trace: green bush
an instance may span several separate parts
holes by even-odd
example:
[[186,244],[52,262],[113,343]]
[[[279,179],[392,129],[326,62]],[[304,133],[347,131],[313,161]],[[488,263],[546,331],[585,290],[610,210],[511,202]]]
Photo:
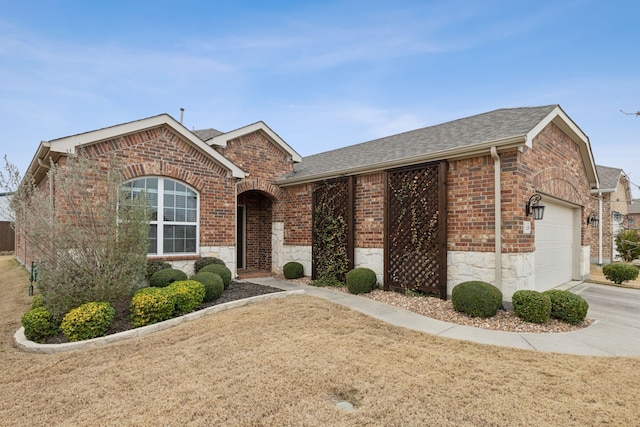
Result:
[[615,239],[617,251],[618,251],[625,261],[630,262],[640,257],[640,230],[622,230],[617,235]]
[[552,303],[549,296],[541,292],[530,290],[519,290],[514,293],[512,297],[512,301],[514,312],[520,319],[528,322],[541,324],[546,322],[550,319]]
[[174,305],[174,310],[173,315],[178,316],[192,312],[193,310],[203,302],[205,295],[205,286],[200,282],[193,280],[181,280],[172,283],[164,289],[168,296],[172,301]]
[[223,292],[224,288],[224,283],[221,277],[217,274],[205,271],[204,272],[200,272],[192,276],[191,279],[199,282],[203,284],[205,288],[205,294],[204,301],[209,302],[213,301],[220,297]]
[[377,283],[377,280],[375,272],[368,268],[360,267],[353,269],[346,274],[346,286],[350,293],[355,294],[367,293],[371,292]]
[[172,283],[176,281],[187,280],[187,275],[183,271],[171,268],[161,270],[153,274],[149,280],[150,287],[165,287]]
[[130,308],[130,320],[133,326],[138,327],[155,323],[169,319],[173,316],[174,308],[174,303],[165,290],[165,288],[148,287],[138,290],[131,299]]
[[31,309],[34,309],[40,307],[44,307],[44,299],[43,295],[39,294],[33,297],[31,305]]
[[639,272],[638,268],[632,264],[620,263],[614,263],[603,266],[603,273],[608,280],[612,281],[616,284],[621,284],[626,281],[632,281],[637,279]]
[[63,318],[60,328],[69,341],[80,341],[94,338],[105,335],[111,325],[115,315],[115,310],[111,304],[104,302],[89,302],[69,311]]
[[27,339],[36,342],[43,342],[46,337],[52,336],[58,334],[58,328],[50,312],[45,307],[36,307],[25,313],[22,317],[21,322],[24,329],[24,334]]
[[224,261],[215,257],[203,257],[194,262],[194,269],[195,273],[196,273],[200,272],[202,268],[208,265],[213,264],[225,265]]
[[453,288],[452,293],[452,303],[455,310],[467,314],[468,316],[486,318],[494,316],[502,304],[503,293],[496,287],[486,282],[478,281],[469,281],[460,283]]
[[155,259],[147,260],[146,275],[147,281],[157,272],[161,270],[168,269],[172,268],[172,265],[167,262],[160,260]]
[[214,273],[218,275],[222,278],[224,285],[224,290],[228,289],[229,284],[231,281],[231,271],[224,265],[212,263],[212,264],[207,265],[200,270],[200,272],[209,272]]
[[296,262],[287,262],[283,267],[283,274],[286,279],[295,279],[303,277],[304,273],[303,264]]
[[589,307],[588,303],[580,296],[565,290],[547,290],[549,291],[542,292],[549,297],[551,301],[551,318],[557,319],[570,324],[578,324],[584,321]]

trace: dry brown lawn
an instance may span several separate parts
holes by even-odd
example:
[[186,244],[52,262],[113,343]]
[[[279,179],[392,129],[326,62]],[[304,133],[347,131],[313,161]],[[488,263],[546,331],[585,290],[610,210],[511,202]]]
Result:
[[[49,355],[24,353],[14,348],[13,335],[20,325],[20,316],[29,308],[28,275],[13,259],[0,259],[0,425],[164,425],[367,426],[460,425],[465,426],[518,425],[535,426],[638,425],[640,414],[637,393],[640,383],[640,359],[568,356],[496,347],[456,341],[395,327],[334,304],[307,296],[294,296],[227,311],[142,338],[90,350]],[[356,406],[352,412],[336,407],[337,401],[348,400]]]

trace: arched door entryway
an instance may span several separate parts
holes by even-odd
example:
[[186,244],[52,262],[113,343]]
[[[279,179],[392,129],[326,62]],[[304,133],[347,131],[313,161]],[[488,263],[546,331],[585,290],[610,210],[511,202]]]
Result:
[[273,201],[267,194],[258,190],[249,190],[238,195],[237,229],[236,237],[237,257],[238,274],[270,273],[272,269],[272,235]]

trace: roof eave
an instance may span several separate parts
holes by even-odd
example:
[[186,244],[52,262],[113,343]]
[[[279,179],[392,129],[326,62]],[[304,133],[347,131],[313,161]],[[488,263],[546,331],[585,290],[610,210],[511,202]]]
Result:
[[264,132],[271,140],[285,152],[288,154],[292,161],[298,163],[302,161],[302,157],[274,131],[262,121],[254,123],[229,132],[218,135],[208,140],[211,145],[215,145],[223,148],[227,146],[228,141],[248,134],[253,132],[260,131]]
[[533,139],[549,124],[553,122],[557,126],[570,137],[573,141],[577,142],[581,153],[590,184],[590,188],[598,188],[600,184],[597,173],[596,165],[588,136],[583,132],[580,128],[564,111],[560,106],[557,106],[527,134],[527,146],[531,147]]
[[51,153],[59,153],[62,155],[73,154],[79,148],[124,135],[143,131],[152,128],[164,125],[169,126],[184,138],[189,141],[200,151],[212,158],[224,167],[229,173],[229,177],[240,178],[244,178],[247,174],[232,162],[212,148],[172,117],[166,113],[160,115],[84,133],[45,142],[41,143],[41,148],[45,143]]
[[490,154],[491,148],[495,147],[501,152],[522,147],[526,142],[526,135],[520,135],[518,136],[477,144],[472,147],[466,147],[426,154],[424,155],[371,164],[363,166],[317,174],[297,178],[293,177],[289,178],[281,178],[275,181],[280,187],[287,187],[309,183],[344,176],[369,174],[404,166],[442,160],[454,160]]

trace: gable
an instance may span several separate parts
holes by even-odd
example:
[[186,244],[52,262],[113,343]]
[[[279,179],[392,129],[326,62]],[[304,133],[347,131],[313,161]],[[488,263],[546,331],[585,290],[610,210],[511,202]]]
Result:
[[162,114],[157,116],[70,136],[48,141],[42,141],[26,173],[33,175],[37,182],[45,175],[50,159],[55,162],[62,156],[75,153],[80,148],[90,147],[98,143],[164,126],[168,127],[185,141],[204,155],[210,158],[226,170],[230,177],[239,178],[245,178],[245,172],[228,159],[208,145],[185,127],[167,114]]
[[222,148],[226,148],[229,141],[233,140],[252,133],[259,131],[268,137],[269,140],[294,162],[298,164],[303,158],[276,133],[262,121],[254,123],[229,132],[223,133],[214,129],[208,129],[195,131],[193,132],[210,145]]

